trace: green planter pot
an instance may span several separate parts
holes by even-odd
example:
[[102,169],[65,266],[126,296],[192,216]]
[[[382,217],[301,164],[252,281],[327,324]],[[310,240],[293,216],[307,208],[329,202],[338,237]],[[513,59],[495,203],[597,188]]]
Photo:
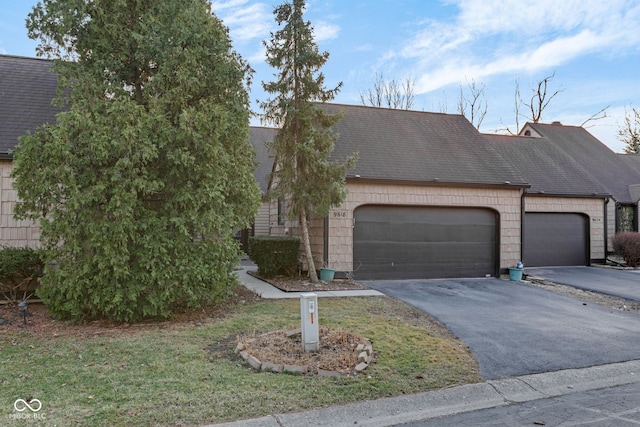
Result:
[[522,280],[523,273],[523,269],[515,268],[509,268],[509,274],[510,280],[514,281],[518,281]]
[[335,271],[334,269],[326,268],[320,268],[320,280],[322,281],[329,282],[333,280],[335,275]]

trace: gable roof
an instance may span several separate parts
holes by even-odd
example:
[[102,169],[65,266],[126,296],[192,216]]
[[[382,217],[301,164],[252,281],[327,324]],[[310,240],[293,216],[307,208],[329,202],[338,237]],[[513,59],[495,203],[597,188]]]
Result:
[[[344,112],[344,117],[334,128],[339,136],[332,159],[340,159],[358,151],[358,163],[347,173],[350,178],[439,185],[532,186],[529,191],[571,195],[610,194],[620,203],[636,203],[640,197],[640,156],[616,154],[581,127],[527,123],[524,129],[530,129],[538,138],[491,136],[480,134],[463,115],[456,115],[339,104],[317,104],[330,113]],[[0,158],[10,159],[19,137],[47,123],[54,123],[60,109],[52,105],[52,100],[57,97],[57,79],[52,70],[53,61],[0,54]],[[251,141],[256,150],[257,168],[254,175],[262,190],[266,192],[273,161],[268,154],[264,143],[273,140],[276,130],[271,128],[251,127]]]
[[333,128],[338,135],[332,159],[342,159],[355,152],[359,153],[357,163],[348,173],[347,177],[413,183],[481,185],[517,185],[526,186],[526,182],[517,170],[490,145],[486,144],[482,136],[464,116],[447,114],[338,104],[317,104],[328,113],[344,112],[343,119]]
[[[553,124],[527,123],[523,129],[530,128],[542,137],[551,140],[554,146],[561,150],[605,189],[619,203],[636,203],[630,191],[629,186],[635,184],[640,184],[640,170],[633,167],[631,163],[624,160],[582,127]],[[536,138],[532,138],[534,143],[536,142]]]
[[5,55],[0,55],[0,158],[11,158],[11,152],[18,143],[18,138],[28,132],[32,131],[46,123],[55,123],[55,116],[61,110],[52,105],[52,100],[57,97],[57,77],[51,70],[53,62],[48,60]]
[[630,195],[631,201],[635,203],[640,201],[640,154],[617,154],[619,158],[623,161],[632,172],[636,177],[628,187]]
[[276,129],[263,127],[250,127],[250,140],[256,152],[256,159],[257,165],[254,173],[254,177],[259,185],[263,195],[267,192],[269,184],[270,175],[272,171],[274,161],[272,157],[269,155],[266,143],[273,141],[276,133]]
[[515,166],[532,187],[525,191],[529,194],[541,194],[563,196],[608,196],[608,191],[573,158],[553,141],[545,137],[539,137],[500,135],[485,134],[486,142],[491,145]]

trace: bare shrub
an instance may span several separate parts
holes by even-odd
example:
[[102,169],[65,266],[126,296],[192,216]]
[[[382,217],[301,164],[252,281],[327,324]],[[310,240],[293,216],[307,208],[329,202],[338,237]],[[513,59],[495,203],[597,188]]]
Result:
[[631,267],[638,267],[640,264],[640,233],[632,232],[627,232],[623,233],[619,233],[615,235],[612,241],[615,253],[623,257],[626,264]]

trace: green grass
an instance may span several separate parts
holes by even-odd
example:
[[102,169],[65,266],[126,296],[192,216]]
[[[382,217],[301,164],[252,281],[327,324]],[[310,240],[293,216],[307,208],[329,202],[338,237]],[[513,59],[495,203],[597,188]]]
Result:
[[253,372],[232,354],[236,336],[250,332],[299,327],[299,300],[273,300],[235,307],[223,318],[212,319],[197,326],[191,324],[169,324],[165,327],[86,337],[62,336],[51,338],[36,338],[26,333],[9,333],[0,337],[0,351],[3,361],[0,373],[0,425],[25,425],[25,420],[12,420],[13,404],[17,398],[33,397],[43,402],[40,414],[46,417],[36,425],[139,426],[200,425],[254,417],[411,393],[481,381],[477,364],[466,347],[412,307],[385,297],[323,299],[319,301],[320,323],[332,328],[356,333],[371,340],[379,358],[362,375],[351,377],[327,378]]

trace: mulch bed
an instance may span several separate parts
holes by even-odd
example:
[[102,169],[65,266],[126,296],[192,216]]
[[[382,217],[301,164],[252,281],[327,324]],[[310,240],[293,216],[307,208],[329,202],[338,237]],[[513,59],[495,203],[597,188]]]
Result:
[[88,336],[133,333],[140,331],[164,329],[176,325],[191,325],[198,326],[214,318],[224,318],[231,310],[233,306],[238,305],[252,304],[261,300],[259,296],[242,285],[238,285],[234,290],[234,294],[220,303],[193,310],[188,310],[177,312],[169,319],[163,321],[147,320],[134,324],[113,322],[105,319],[76,323],[54,319],[44,304],[33,301],[29,303],[25,324],[23,314],[16,306],[4,304],[0,306],[0,334],[7,332],[22,332],[38,337],[52,338],[62,336]]
[[270,278],[261,277],[256,271],[248,271],[247,273],[266,282],[279,289],[286,292],[328,291],[349,290],[367,290],[369,288],[351,279],[335,279],[329,282],[320,282],[316,284],[311,283],[308,278],[300,276],[295,277],[281,276],[277,276]]

